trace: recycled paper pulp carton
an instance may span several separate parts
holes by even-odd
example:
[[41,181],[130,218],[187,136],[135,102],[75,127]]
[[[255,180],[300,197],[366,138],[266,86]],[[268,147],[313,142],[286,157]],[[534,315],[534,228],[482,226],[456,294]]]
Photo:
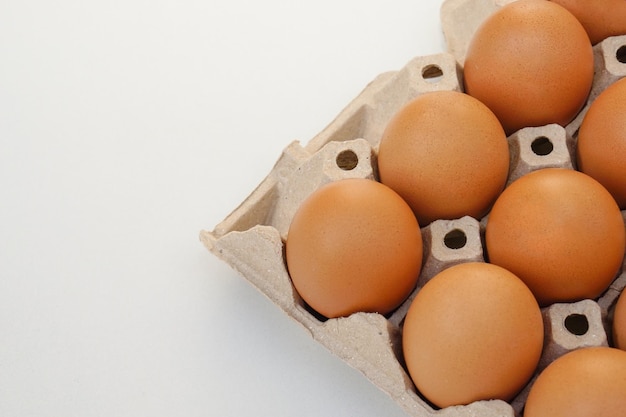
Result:
[[[304,145],[296,141],[287,145],[271,171],[238,207],[211,231],[200,231],[200,239],[209,251],[230,265],[330,351],[356,369],[395,401],[411,416],[420,417],[436,416],[447,417],[512,417],[520,414],[532,382],[510,403],[494,400],[436,410],[420,397],[404,367],[401,348],[402,321],[415,294],[436,273],[454,264],[471,261],[484,261],[482,239],[486,219],[465,218],[436,221],[422,229],[424,244],[424,262],[417,288],[401,306],[387,317],[374,313],[357,313],[345,318],[323,320],[307,307],[292,286],[284,259],[284,244],[291,219],[301,202],[312,192],[326,183],[344,178],[377,178],[376,158],[379,139],[389,119],[406,102],[426,92],[445,90],[463,91],[462,67],[468,42],[476,28],[487,16],[511,0],[445,0],[441,9],[441,19],[448,52],[410,59],[402,69],[379,75],[317,135]],[[626,75],[626,35],[607,39],[594,47],[596,72],[588,103],[577,118],[566,127],[555,125],[522,129],[508,138],[511,156],[510,181],[536,169],[553,166],[575,169],[573,156],[577,131],[589,105],[608,85]],[[586,300],[569,304],[556,304],[542,310],[546,332],[544,351],[537,372],[566,352],[583,347],[607,345],[608,321],[615,301],[626,284],[626,273],[621,273],[606,292],[597,300]],[[537,152],[536,148],[547,141],[549,152]]]

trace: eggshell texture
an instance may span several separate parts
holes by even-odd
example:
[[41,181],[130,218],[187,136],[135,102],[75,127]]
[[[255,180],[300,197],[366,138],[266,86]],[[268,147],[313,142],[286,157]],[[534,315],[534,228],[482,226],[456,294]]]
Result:
[[[586,114],[580,127],[577,145],[577,157],[578,169],[591,176],[601,183],[613,196],[621,209],[626,209],[626,173],[624,169],[626,165],[626,79],[621,79],[611,85],[600,94],[592,104]],[[626,1],[622,2],[626,8]]]
[[621,213],[615,201],[605,188],[592,178],[577,171],[560,168],[546,168],[529,173],[512,183],[500,196],[494,205],[487,222],[485,235],[488,260],[509,270],[526,282],[542,306],[557,302],[572,302],[587,298],[593,299],[599,296],[610,284],[620,269],[625,250],[626,234]]
[[623,291],[620,295],[617,302],[615,306],[613,317],[612,328],[612,340],[613,346],[622,350],[626,350],[626,292]]
[[626,2],[622,0],[551,0],[564,7],[574,15],[581,23],[587,32],[591,42],[595,44],[603,40],[608,37],[626,34]]
[[317,312],[329,318],[344,316],[361,311],[385,314],[396,308],[410,293],[416,285],[422,262],[422,240],[418,223],[410,208],[400,196],[388,187],[373,180],[361,179],[344,179],[327,184],[314,192],[301,204],[292,221],[286,242],[286,259],[289,272],[297,292]]
[[455,219],[468,215],[478,219],[486,213],[504,187],[508,175],[509,153],[504,131],[494,114],[483,104],[466,94],[452,91],[424,93],[401,108],[388,123],[381,139],[378,157],[380,180],[400,194],[410,205],[422,226],[438,219]]
[[565,126],[575,117],[585,103],[592,84],[594,72],[593,51],[588,35],[579,21],[561,5],[544,0],[518,0],[503,7],[489,16],[477,30],[469,44],[464,65],[465,91],[485,103],[501,121],[508,135],[524,127],[534,127],[555,123]]
[[491,264],[470,262],[457,265],[444,270],[431,279],[417,294],[408,311],[403,328],[403,352],[410,375],[420,393],[437,406],[442,407],[465,404],[478,400],[493,399],[510,400],[524,387],[533,374],[540,358],[544,337],[542,316],[537,302],[530,291],[522,281],[509,271]]
[[626,413],[626,352],[608,347],[595,347],[576,350],[566,354],[552,362],[538,377],[530,390],[525,407],[524,417],[587,417],[591,416],[614,417],[623,417]]

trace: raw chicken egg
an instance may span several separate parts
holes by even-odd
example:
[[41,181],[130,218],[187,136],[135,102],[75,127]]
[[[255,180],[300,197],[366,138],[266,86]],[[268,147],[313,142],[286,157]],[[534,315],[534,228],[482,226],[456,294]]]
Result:
[[[584,118],[579,131],[577,145],[577,159],[578,169],[599,181],[614,197],[621,209],[626,209],[626,173],[624,169],[626,165],[626,79],[621,79],[608,87],[594,100]],[[626,1],[622,2],[626,8]]]
[[607,347],[593,347],[580,349],[567,353],[554,361],[540,373],[530,390],[524,410],[524,417],[555,417],[559,416],[576,417],[600,416],[605,417],[623,417],[626,413],[626,352],[618,349]]
[[593,299],[599,296],[612,282],[621,266],[626,244],[626,233],[621,213],[610,193],[597,181],[585,174],[571,169],[555,168],[545,168],[526,174],[507,187],[497,200],[488,218],[485,235],[487,255],[490,262],[506,268],[522,279],[530,288],[542,306],[557,302],[572,302],[587,298]]
[[540,309],[532,293],[518,277],[503,268],[491,264],[470,262],[456,265],[444,270],[431,279],[417,294],[410,307],[403,325],[403,353],[409,373],[418,390],[425,398],[438,407],[445,407],[470,403],[478,400],[499,399],[509,401],[526,385],[537,367],[543,345],[543,323]]
[[613,346],[626,351],[626,292],[622,291],[615,306],[613,317],[612,328],[612,340]]
[[564,7],[574,15],[581,23],[587,32],[592,44],[596,44],[608,37],[626,34],[626,2],[622,0],[551,0]]
[[585,103],[593,81],[594,65],[592,46],[585,30],[578,20],[562,6],[546,0],[519,0],[503,6],[486,19],[474,34],[469,45],[464,64],[465,91],[485,103],[501,121],[508,135],[524,127],[539,126],[555,123],[565,126],[575,117]]
[[440,91],[423,94],[402,107],[387,124],[379,145],[378,162],[380,180],[400,194],[410,205],[422,226],[438,219],[456,219],[467,215],[478,219],[486,213],[504,187],[508,175],[509,163],[509,151],[503,128],[493,113],[483,104],[467,94],[451,91]]
[[330,183],[313,192],[301,205],[293,217],[286,241],[286,259],[289,273],[296,291],[310,307],[327,318],[346,316],[356,312],[374,312],[385,314],[399,306],[415,287],[422,263],[422,240],[418,222],[406,202],[390,188],[374,180],[362,179],[345,179]]

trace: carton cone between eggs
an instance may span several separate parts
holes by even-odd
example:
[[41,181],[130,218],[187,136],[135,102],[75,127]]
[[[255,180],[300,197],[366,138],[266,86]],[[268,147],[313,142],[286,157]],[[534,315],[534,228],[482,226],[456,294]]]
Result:
[[[416,289],[402,305],[387,317],[374,313],[356,313],[344,318],[322,320],[309,309],[294,289],[285,264],[284,243],[291,220],[302,201],[323,184],[345,178],[377,179],[376,157],[380,138],[390,118],[409,100],[430,91],[463,91],[462,64],[469,39],[482,20],[509,0],[446,0],[442,7],[442,25],[449,53],[412,58],[402,69],[380,74],[325,128],[305,145],[295,141],[285,148],[270,172],[241,204],[211,231],[202,230],[199,237],[208,250],[231,266],[289,316],[308,330],[312,337],[334,354],[356,369],[390,397],[411,416],[461,417],[465,416],[512,417],[520,414],[532,380],[510,404],[499,400],[479,401],[466,405],[434,410],[417,392],[403,364],[401,344],[401,325],[411,300],[425,283],[444,268],[463,262],[484,261],[482,241],[486,219],[465,218],[449,220],[438,220],[423,228],[424,256],[422,272]],[[546,167],[575,168],[574,152],[577,132],[585,112],[599,93],[616,80],[626,76],[626,35],[607,39],[594,47],[596,69],[592,90],[587,103],[577,118],[565,127],[554,125],[521,129],[508,137],[511,160],[508,183],[529,172]],[[576,303],[551,306],[543,310],[546,333],[540,369],[566,352],[585,346],[607,345],[607,318],[626,283],[626,276],[624,271],[598,300],[586,300]]]

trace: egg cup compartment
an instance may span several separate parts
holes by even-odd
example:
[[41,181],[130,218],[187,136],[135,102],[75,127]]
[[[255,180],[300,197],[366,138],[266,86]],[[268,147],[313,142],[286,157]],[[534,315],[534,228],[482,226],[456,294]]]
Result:
[[586,103],[575,119],[566,126],[567,133],[571,136],[575,136],[589,108],[598,95],[614,82],[622,78],[626,77],[626,35],[607,38],[593,47],[594,55],[594,77],[590,93]]
[[[347,317],[327,320],[312,312],[294,289],[286,266],[284,243],[292,217],[302,201],[312,192],[326,183],[344,178],[378,178],[376,159],[379,140],[389,120],[404,104],[421,94],[432,91],[462,91],[462,65],[468,41],[476,28],[486,16],[511,0],[445,0],[442,6],[442,25],[450,53],[416,57],[399,70],[380,74],[325,128],[304,146],[296,141],[287,146],[268,175],[240,205],[211,231],[201,230],[200,239],[209,251],[230,265],[331,352],[359,371],[411,416],[461,417],[465,416],[512,417],[520,414],[533,379],[510,404],[500,400],[480,401],[466,405],[435,410],[417,392],[404,366],[401,345],[401,326],[411,301],[422,286],[439,271],[461,262],[484,261],[483,234],[487,218],[475,219],[468,217],[451,220],[438,220],[421,229],[424,245],[424,256],[422,272],[416,289],[402,305],[387,317],[374,313],[356,313]],[[580,115],[566,128],[555,125],[523,129],[508,137],[511,157],[510,181],[536,169],[554,166],[574,169],[576,134],[588,106],[606,86],[626,75],[626,35],[607,39],[594,47],[596,70],[592,92]],[[540,362],[542,368],[566,351],[607,341],[607,323],[616,300],[626,284],[626,274],[622,273],[598,300],[585,300],[578,303],[554,305],[542,310],[546,327],[545,349]],[[580,331],[586,321],[588,328],[584,333]]]
[[466,262],[484,262],[481,225],[477,220],[469,216],[458,219],[448,220],[437,220],[422,228],[421,232],[423,244],[423,259],[421,272],[415,289],[409,296],[388,318],[390,323],[400,328],[410,306],[418,291],[434,276],[439,272],[454,265]]
[[592,300],[587,299],[572,303],[557,303],[542,309],[545,329],[551,336],[544,344],[544,348],[538,368],[539,372],[557,358],[573,350],[586,347],[609,346],[603,322],[603,312],[598,303]]
[[[282,171],[280,180],[276,184],[277,197],[268,218],[268,223],[278,230],[282,238],[286,239],[291,220],[302,201],[314,191],[327,183],[337,180],[351,178],[376,179],[376,168],[375,157],[372,147],[366,140],[358,138],[341,142],[329,142],[312,155],[294,153],[292,158],[302,160],[295,169],[289,172]],[[295,144],[288,149],[295,149]]]
[[573,303],[557,303],[542,309],[545,337],[543,351],[536,371],[533,377],[520,393],[510,402],[517,415],[521,415],[530,390],[541,371],[557,358],[574,350],[587,347],[608,346],[607,338],[604,327],[603,314],[601,307],[595,301],[588,299]]
[[418,283],[418,288],[422,287],[433,277],[442,270],[457,264],[467,262],[484,262],[480,223],[471,216],[465,216],[459,219],[447,220],[437,220],[422,229],[422,235],[424,247],[424,260]]
[[575,169],[575,140],[567,133],[566,129],[556,123],[540,127],[527,127],[516,132],[507,138],[509,146],[510,162],[509,176],[507,180],[507,186],[514,181],[524,175],[537,169],[555,167]]

